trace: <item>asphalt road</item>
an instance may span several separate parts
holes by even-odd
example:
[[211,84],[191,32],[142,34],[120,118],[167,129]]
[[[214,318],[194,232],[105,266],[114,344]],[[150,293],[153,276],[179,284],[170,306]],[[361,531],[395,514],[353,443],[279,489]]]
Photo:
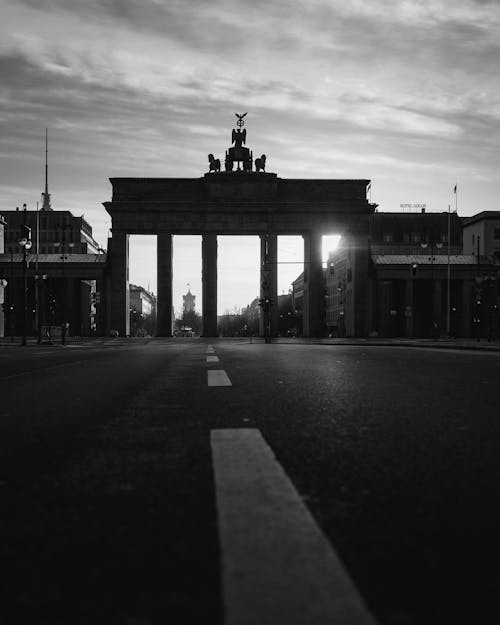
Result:
[[[206,364],[207,341],[189,340],[117,341],[75,346],[0,347],[0,491],[2,498],[0,553],[7,578],[1,588],[0,621],[5,624],[147,625],[223,622],[219,544],[210,441],[211,429],[258,428],[334,547],[380,625],[434,625],[488,622],[498,609],[500,437],[498,390],[500,353],[408,348],[213,342],[219,362]],[[207,368],[224,368],[233,386],[207,387]]]

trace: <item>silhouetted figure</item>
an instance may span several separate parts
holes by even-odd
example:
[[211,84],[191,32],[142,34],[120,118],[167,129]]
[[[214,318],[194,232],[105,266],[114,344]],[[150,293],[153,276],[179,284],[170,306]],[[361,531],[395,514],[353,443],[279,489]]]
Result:
[[220,160],[219,159],[215,159],[213,154],[209,154],[208,156],[209,164],[209,172],[213,171],[216,172],[220,172],[221,166]]
[[255,161],[255,166],[256,172],[263,171],[265,171],[266,157],[264,153],[260,158],[256,158]]

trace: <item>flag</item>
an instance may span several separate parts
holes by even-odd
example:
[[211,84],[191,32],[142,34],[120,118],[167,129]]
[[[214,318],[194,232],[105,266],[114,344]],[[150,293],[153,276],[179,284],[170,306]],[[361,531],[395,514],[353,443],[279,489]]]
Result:
[[457,192],[457,185],[455,185],[454,190],[454,194],[458,193]]

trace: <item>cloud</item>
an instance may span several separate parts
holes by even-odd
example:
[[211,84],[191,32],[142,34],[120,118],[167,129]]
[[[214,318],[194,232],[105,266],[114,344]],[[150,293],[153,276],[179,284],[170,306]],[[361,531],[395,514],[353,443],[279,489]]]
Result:
[[[72,206],[87,196],[100,220],[100,202],[109,196],[108,175],[200,176],[205,170],[208,152],[221,156],[229,144],[235,111],[249,110],[246,126],[254,153],[267,153],[269,167],[284,176],[325,176],[377,177],[384,180],[417,172],[422,184],[431,189],[437,176],[474,171],[474,176],[492,176],[499,139],[500,95],[494,62],[499,58],[499,4],[466,0],[456,2],[376,0],[372,2],[311,0],[307,2],[218,0],[191,2],[177,0],[149,1],[4,0],[0,61],[1,140],[2,182],[38,197],[41,189],[44,127],[49,126],[54,196]],[[75,187],[89,190],[76,194]]]

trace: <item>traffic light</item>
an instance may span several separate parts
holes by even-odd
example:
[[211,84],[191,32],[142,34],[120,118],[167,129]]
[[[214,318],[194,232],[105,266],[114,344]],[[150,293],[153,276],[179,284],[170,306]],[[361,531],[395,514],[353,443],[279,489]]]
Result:
[[329,274],[332,276],[334,276],[335,271],[334,270],[334,264],[335,263],[331,262],[329,264]]
[[417,263],[412,263],[412,276],[415,277],[416,277],[417,273],[418,265]]

